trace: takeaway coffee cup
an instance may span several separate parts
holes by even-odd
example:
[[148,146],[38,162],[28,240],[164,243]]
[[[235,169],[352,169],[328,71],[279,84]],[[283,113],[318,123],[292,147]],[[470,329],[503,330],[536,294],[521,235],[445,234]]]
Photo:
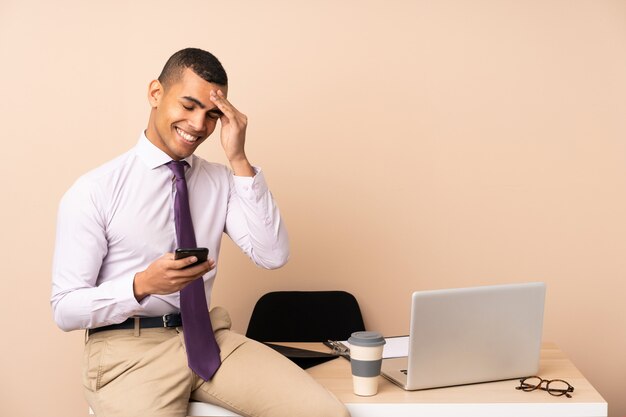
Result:
[[378,390],[378,378],[380,374],[382,361],[382,354],[385,341],[381,334],[377,332],[365,331],[353,333],[348,340],[350,347],[350,357],[353,380],[353,390],[356,395],[365,396],[371,396],[376,394]]

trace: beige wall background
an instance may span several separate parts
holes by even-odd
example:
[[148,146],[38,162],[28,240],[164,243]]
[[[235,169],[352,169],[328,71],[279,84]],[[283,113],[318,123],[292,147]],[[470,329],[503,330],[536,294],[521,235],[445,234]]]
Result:
[[[253,162],[263,167],[284,215],[293,242],[290,264],[278,271],[259,270],[226,240],[213,301],[230,309],[236,329],[244,333],[254,301],[271,289],[345,289],[357,295],[368,327],[391,335],[407,333],[410,295],[413,290],[544,280],[548,286],[543,340],[557,343],[609,402],[610,417],[626,416],[626,315],[623,302],[626,283],[626,2],[619,0],[327,1],[158,1],[110,2],[2,0],[0,4],[0,56],[3,201],[1,208],[2,343],[0,349],[0,416],[86,416],[80,381],[83,334],[62,332],[54,326],[49,306],[50,278],[57,204],[62,194],[78,176],[133,146],[147,121],[146,88],[172,52],[191,45],[215,52],[230,73],[230,100],[249,116],[248,153]],[[222,151],[215,140],[200,147],[200,156],[223,162]]]

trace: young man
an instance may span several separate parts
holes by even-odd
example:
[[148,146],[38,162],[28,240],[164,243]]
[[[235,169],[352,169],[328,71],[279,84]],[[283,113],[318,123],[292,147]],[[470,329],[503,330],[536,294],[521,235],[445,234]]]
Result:
[[[88,329],[84,360],[83,382],[87,400],[97,416],[185,416],[189,399],[217,404],[245,416],[348,416],[345,407],[297,366],[267,347],[230,331],[230,318],[222,308],[208,309],[223,232],[227,234],[259,267],[278,268],[288,261],[288,238],[277,207],[269,191],[262,172],[250,164],[244,150],[247,120],[227,99],[227,75],[218,60],[208,52],[190,48],[177,52],[169,59],[158,79],[151,82],[147,93],[152,112],[135,148],[81,177],[64,196],[60,204],[53,269],[52,306],[56,322],[62,330]],[[219,121],[221,125],[220,140],[231,169],[194,156],[195,149],[213,133]],[[198,264],[195,256],[176,260],[173,251],[180,246],[207,247],[211,258]]]

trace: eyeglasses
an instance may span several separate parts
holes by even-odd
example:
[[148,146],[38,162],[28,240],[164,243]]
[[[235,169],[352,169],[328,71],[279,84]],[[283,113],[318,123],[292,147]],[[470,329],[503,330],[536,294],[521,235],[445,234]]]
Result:
[[[565,395],[567,398],[571,398],[570,393],[574,391],[574,387],[567,382],[560,379],[546,380],[536,376],[532,376],[520,379],[520,386],[515,389],[528,392],[540,389],[545,391],[554,396],[561,396]],[[542,386],[545,381],[546,387]]]

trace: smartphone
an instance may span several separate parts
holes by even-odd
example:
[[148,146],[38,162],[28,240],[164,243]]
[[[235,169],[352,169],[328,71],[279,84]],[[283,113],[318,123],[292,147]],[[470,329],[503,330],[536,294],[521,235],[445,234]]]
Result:
[[207,248],[179,248],[175,250],[175,259],[182,259],[188,257],[193,256],[197,257],[198,261],[188,266],[188,267],[192,267],[208,260],[208,252],[209,252]]

